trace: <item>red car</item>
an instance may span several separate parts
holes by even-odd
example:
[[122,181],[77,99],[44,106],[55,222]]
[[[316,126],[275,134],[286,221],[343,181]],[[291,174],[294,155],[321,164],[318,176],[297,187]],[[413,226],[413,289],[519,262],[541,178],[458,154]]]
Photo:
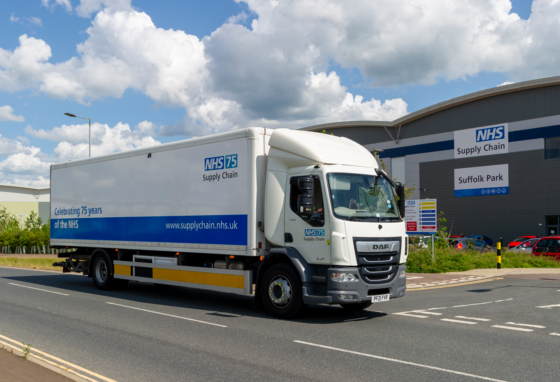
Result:
[[549,237],[544,237],[539,240],[533,248],[532,254],[536,256],[540,256],[544,251],[544,256],[553,256],[556,260],[560,260],[560,236],[547,236]]
[[512,241],[511,243],[510,241],[508,248],[512,248],[515,247],[525,241],[530,239],[537,238],[539,237],[537,236],[520,236]]

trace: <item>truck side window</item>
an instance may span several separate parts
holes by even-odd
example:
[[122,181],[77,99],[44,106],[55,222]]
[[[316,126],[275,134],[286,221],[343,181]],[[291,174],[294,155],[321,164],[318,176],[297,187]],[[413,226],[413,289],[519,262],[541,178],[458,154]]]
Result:
[[298,196],[302,193],[299,189],[298,184],[298,179],[301,177],[292,177],[290,180],[290,208],[293,212],[312,226],[324,226],[324,206],[322,189],[320,180],[314,177],[314,213],[312,218],[310,220],[309,218],[300,216],[297,212],[297,206]]

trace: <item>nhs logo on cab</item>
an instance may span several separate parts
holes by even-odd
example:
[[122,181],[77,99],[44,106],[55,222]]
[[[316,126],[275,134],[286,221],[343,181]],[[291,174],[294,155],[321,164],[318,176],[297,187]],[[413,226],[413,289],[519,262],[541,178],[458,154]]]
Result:
[[494,127],[479,129],[476,130],[476,142],[480,142],[487,141],[502,139],[505,137],[505,126],[498,126]]
[[323,229],[305,229],[305,236],[325,236],[325,230]]
[[233,168],[237,168],[238,163],[237,162],[237,154],[233,154],[231,155],[221,156],[217,157],[205,158],[204,163],[204,170],[206,171],[226,169]]

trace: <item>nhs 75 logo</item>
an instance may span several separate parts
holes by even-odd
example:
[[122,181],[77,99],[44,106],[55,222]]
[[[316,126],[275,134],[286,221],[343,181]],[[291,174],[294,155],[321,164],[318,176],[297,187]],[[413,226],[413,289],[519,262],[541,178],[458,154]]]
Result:
[[476,130],[476,142],[504,139],[505,137],[505,126],[497,126],[495,127],[485,128]]
[[233,168],[237,168],[238,164],[237,159],[237,154],[215,157],[205,158],[204,163],[204,170],[206,171],[226,169]]
[[325,236],[325,230],[323,229],[305,229],[305,236]]

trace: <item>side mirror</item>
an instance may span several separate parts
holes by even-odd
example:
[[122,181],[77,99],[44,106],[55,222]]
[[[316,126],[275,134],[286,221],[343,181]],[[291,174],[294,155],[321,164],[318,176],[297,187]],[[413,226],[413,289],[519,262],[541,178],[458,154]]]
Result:
[[405,218],[405,188],[403,184],[397,182],[396,186],[396,190],[398,198],[399,198],[398,203],[398,207],[400,214],[401,218]]
[[313,214],[313,206],[314,204],[313,195],[298,195],[298,199],[297,206],[298,215],[303,216],[307,216],[305,217],[311,218]]
[[313,195],[314,187],[314,179],[310,176],[306,177],[300,177],[298,180],[298,187],[300,191],[312,196]]

